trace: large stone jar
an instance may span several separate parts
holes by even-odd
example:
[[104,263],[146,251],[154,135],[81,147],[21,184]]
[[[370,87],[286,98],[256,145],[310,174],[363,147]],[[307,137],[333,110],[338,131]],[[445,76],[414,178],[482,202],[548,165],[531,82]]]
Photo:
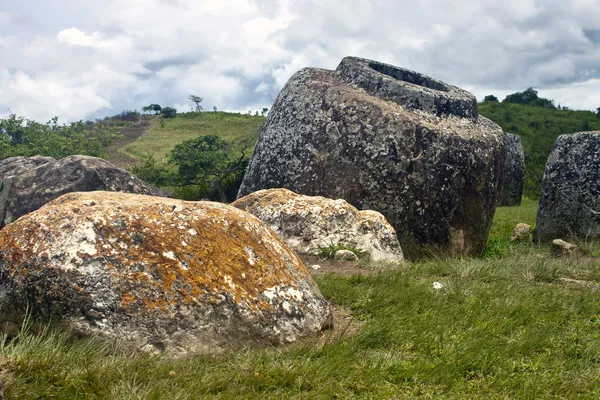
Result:
[[545,167],[536,224],[536,239],[541,242],[547,242],[557,239],[574,236],[587,240],[600,238],[600,131],[584,132],[567,135],[560,135],[557,139]]
[[476,98],[468,92],[416,72],[365,59],[346,57],[335,71],[311,68],[302,69],[291,78],[279,95],[266,120],[238,195],[246,195],[257,190],[282,187],[302,194],[344,199],[359,209],[371,209],[381,212],[396,229],[402,247],[408,257],[415,257],[431,250],[477,255],[484,249],[499,193],[504,164],[504,134],[499,126],[478,114]]

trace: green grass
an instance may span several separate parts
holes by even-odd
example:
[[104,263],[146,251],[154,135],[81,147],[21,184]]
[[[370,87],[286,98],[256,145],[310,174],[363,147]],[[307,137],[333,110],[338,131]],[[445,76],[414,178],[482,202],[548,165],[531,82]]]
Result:
[[123,152],[139,159],[143,159],[153,156],[157,160],[166,159],[174,146],[185,140],[195,138],[201,135],[218,135],[227,141],[234,142],[248,140],[252,145],[256,140],[264,117],[222,112],[205,112],[197,113],[178,114],[176,118],[162,119],[164,127],[159,122],[155,123],[147,136],[142,136],[137,140],[123,148]]
[[[0,372],[5,364],[12,371],[8,383],[8,395],[15,399],[281,399],[383,399],[442,398],[446,399],[569,398],[597,399],[600,395],[600,264],[597,259],[582,255],[558,260],[550,258],[546,247],[523,246],[511,248],[506,256],[487,259],[434,259],[417,263],[410,263],[370,276],[324,276],[317,279],[322,291],[332,304],[345,307],[362,325],[358,332],[337,337],[330,336],[294,347],[232,351],[216,356],[198,356],[177,360],[141,354],[98,339],[75,339],[62,331],[52,330],[43,334],[27,334],[3,348],[0,357]],[[535,202],[525,201],[522,207],[500,208],[497,213],[492,236],[500,240],[519,222],[533,223]],[[433,290],[432,282],[442,282],[442,290]]]

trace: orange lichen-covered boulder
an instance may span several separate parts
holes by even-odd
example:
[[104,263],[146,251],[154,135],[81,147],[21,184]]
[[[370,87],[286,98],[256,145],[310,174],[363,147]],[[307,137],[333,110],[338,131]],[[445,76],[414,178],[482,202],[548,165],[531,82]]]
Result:
[[22,319],[24,310],[28,308],[35,318],[59,318],[83,333],[97,332],[131,341],[144,350],[164,350],[173,354],[216,351],[231,345],[291,342],[302,336],[314,334],[330,323],[330,308],[300,260],[265,224],[250,214],[223,204],[208,202],[190,202],[150,196],[110,192],[68,193],[0,230],[0,322]]

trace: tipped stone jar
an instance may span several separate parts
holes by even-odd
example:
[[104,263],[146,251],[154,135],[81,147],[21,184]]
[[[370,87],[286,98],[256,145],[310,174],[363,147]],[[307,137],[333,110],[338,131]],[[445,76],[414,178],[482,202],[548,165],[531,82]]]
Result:
[[360,209],[371,209],[381,212],[395,228],[402,247],[408,257],[417,257],[431,250],[463,254],[479,254],[484,248],[498,198],[504,163],[504,134],[499,126],[478,114],[476,98],[468,92],[416,72],[361,58],[346,57],[335,71],[311,68],[302,69],[293,76],[279,94],[261,132],[239,194],[243,196],[260,189],[285,188],[301,194],[343,199]]

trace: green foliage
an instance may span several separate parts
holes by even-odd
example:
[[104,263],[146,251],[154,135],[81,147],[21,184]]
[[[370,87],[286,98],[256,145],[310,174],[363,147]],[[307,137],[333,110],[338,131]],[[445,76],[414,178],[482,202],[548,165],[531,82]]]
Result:
[[499,102],[498,98],[496,96],[492,95],[489,95],[485,96],[483,101],[486,102]]
[[131,167],[130,171],[142,180],[155,186],[168,186],[173,185],[177,178],[173,172],[163,163],[159,163],[151,154],[139,164]]
[[165,118],[175,118],[176,114],[177,114],[177,110],[173,108],[169,107],[165,107],[161,109],[160,112],[164,119]]
[[503,101],[503,103],[511,103],[525,105],[529,105],[538,107],[555,108],[553,100],[538,97],[538,92],[530,87],[524,91],[511,94],[506,97]]
[[177,110],[173,108],[169,107],[165,107],[161,109],[160,114],[161,114],[163,118],[175,118],[177,113]]
[[79,154],[100,157],[105,156],[108,148],[119,134],[115,129],[100,123],[86,123],[80,121],[69,124],[59,125],[57,117],[44,124],[13,115],[5,119],[0,119],[0,159],[15,156],[26,156],[41,155],[61,158],[70,155]]
[[596,113],[589,111],[577,111],[502,102],[504,103],[485,102],[479,104],[479,113],[500,125],[505,132],[518,134],[521,138],[525,154],[525,178],[524,195],[533,199],[539,198],[541,190],[541,183],[546,162],[556,139],[560,134],[564,134],[590,130],[600,130],[600,119],[596,117]]
[[185,186],[194,185],[207,186],[218,195],[219,200],[226,201],[235,198],[235,194],[228,196],[226,192],[229,187],[235,186],[239,187],[244,172],[248,164],[249,158],[247,152],[249,145],[236,146],[215,135],[207,135],[184,141],[175,146],[169,160],[177,167],[180,180],[180,185]]
[[370,258],[370,254],[367,252],[354,246],[342,243],[331,243],[325,246],[319,246],[315,255],[321,259],[333,259],[335,254],[339,250],[348,250],[356,254],[359,259],[365,260]]

